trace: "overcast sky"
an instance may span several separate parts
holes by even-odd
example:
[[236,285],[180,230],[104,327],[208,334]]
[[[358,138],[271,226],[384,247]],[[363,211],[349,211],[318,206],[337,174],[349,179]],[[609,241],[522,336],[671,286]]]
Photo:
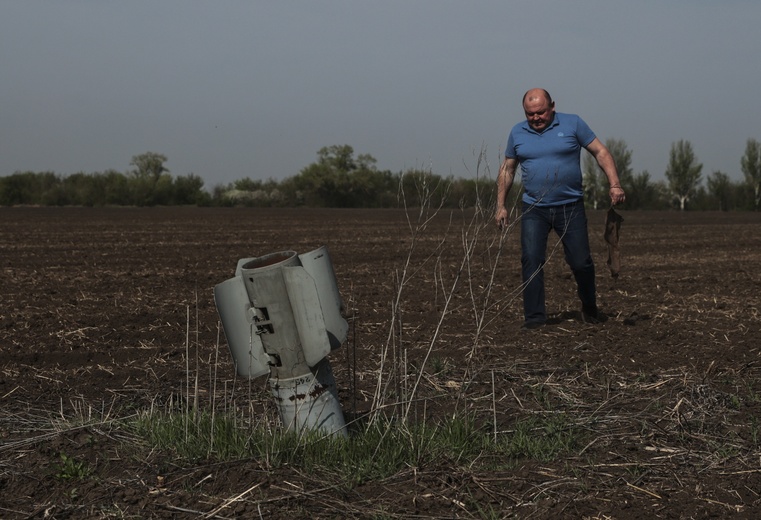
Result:
[[654,180],[663,179],[672,142],[689,139],[706,175],[719,170],[741,180],[740,162],[748,138],[761,139],[761,33],[761,2],[757,0],[614,0],[450,1],[442,0],[322,1],[78,0],[2,0],[0,12],[0,177],[19,171],[53,171],[59,174],[129,171],[132,156],[148,151],[164,154],[173,176],[195,174],[203,178],[207,189],[242,178],[281,179],[298,174],[324,146],[349,144],[357,154],[369,154],[377,159],[377,167],[395,172],[420,167],[444,176],[475,176],[477,152],[484,147],[491,176],[495,176],[510,127],[522,118],[521,97],[529,87],[546,87],[556,100],[558,111],[578,113],[602,139],[624,139],[632,152],[634,173],[648,170]]

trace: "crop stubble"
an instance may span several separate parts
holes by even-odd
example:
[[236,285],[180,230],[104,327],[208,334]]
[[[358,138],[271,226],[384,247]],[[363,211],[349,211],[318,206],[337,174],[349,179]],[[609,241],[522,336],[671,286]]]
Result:
[[[479,518],[474,503],[507,516],[542,518],[626,518],[757,517],[761,512],[761,453],[758,420],[761,403],[759,376],[761,215],[753,213],[625,212],[621,232],[621,275],[614,280],[607,271],[603,211],[589,213],[601,308],[611,319],[595,327],[580,322],[573,281],[558,249],[545,268],[551,324],[539,332],[521,332],[520,265],[517,231],[509,232],[501,254],[496,244],[498,233],[487,215],[472,228],[470,213],[442,212],[414,237],[406,214],[398,210],[355,210],[171,208],[0,208],[1,281],[0,288],[0,517],[190,517],[216,510],[220,516],[287,518],[309,510],[314,517],[369,517],[382,511],[394,518]],[[331,355],[343,407],[351,417],[369,411],[377,381],[380,355],[395,320],[394,347],[407,364],[383,375],[402,387],[416,377],[439,326],[424,372],[414,417],[441,418],[464,393],[469,409],[486,420],[496,415],[498,431],[508,431],[517,418],[567,413],[585,433],[585,442],[569,456],[548,462],[521,459],[502,471],[464,472],[450,464],[402,471],[384,482],[366,482],[346,493],[293,468],[268,472],[259,460],[189,467],[158,467],[158,461],[129,456],[109,420],[183,399],[187,391],[186,360],[199,374],[199,398],[208,403],[215,387],[219,406],[245,406],[249,383],[235,379],[228,353],[222,349],[216,373],[212,369],[219,328],[210,290],[233,274],[237,259],[286,250],[305,252],[323,245],[329,248],[351,325],[349,342]],[[74,484],[54,475],[61,467],[62,452],[87,463],[93,475]],[[70,418],[102,417],[98,425],[72,429]],[[463,244],[477,232],[477,242],[463,271]],[[409,280],[400,287],[404,259],[414,243]],[[265,399],[250,408],[252,414],[273,415]],[[445,308],[448,291],[459,274],[459,285]],[[265,395],[262,381],[256,381],[257,396]],[[392,306],[401,289],[400,306]]]

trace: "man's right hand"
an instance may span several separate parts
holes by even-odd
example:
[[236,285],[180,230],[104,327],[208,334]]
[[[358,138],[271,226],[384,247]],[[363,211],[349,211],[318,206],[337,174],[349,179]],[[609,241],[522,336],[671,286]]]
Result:
[[507,196],[512,186],[518,162],[515,158],[511,158],[505,157],[501,165],[497,180],[497,210],[495,216],[497,226],[501,229],[506,229],[508,225],[508,212],[505,206],[507,200]]
[[505,229],[508,224],[508,213],[506,208],[498,208],[496,212],[495,217],[496,223],[499,229]]

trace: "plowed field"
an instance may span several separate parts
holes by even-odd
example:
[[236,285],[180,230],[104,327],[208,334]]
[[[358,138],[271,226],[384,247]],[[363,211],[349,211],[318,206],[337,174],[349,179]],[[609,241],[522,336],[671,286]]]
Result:
[[[752,213],[622,212],[620,277],[612,279],[605,263],[604,212],[589,212],[600,307],[610,319],[596,326],[581,322],[573,281],[559,247],[551,252],[545,274],[550,324],[537,331],[521,331],[519,230],[499,234],[489,215],[445,211],[421,219],[415,210],[352,210],[173,208],[0,208],[0,518],[602,518],[761,518],[761,215]],[[277,424],[263,380],[254,380],[254,404],[245,403],[253,385],[235,376],[213,302],[212,287],[232,276],[238,259],[287,250],[305,253],[323,245],[329,248],[350,327],[348,341],[330,356],[345,414],[350,420],[391,402],[393,391],[377,394],[379,377],[386,388],[415,397],[414,418],[435,421],[461,405],[502,434],[518,419],[564,414],[584,433],[567,454],[551,460],[519,458],[493,471],[480,471],[451,462],[403,469],[390,478],[347,486],[329,485],[295,465],[272,469],[262,460],[181,462],[162,452],[147,450],[119,425],[132,415],[181,405],[189,395],[203,407],[237,408]]]

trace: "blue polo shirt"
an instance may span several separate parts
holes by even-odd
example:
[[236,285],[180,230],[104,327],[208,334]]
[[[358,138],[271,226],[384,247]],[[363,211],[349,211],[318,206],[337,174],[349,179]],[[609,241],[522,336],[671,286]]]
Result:
[[517,159],[520,165],[522,182],[524,189],[523,202],[540,206],[552,206],[576,202],[583,198],[582,175],[580,164],[581,149],[591,143],[596,136],[587,124],[579,116],[572,114],[556,113],[553,121],[542,133],[532,129],[526,120],[511,128],[505,153],[507,158]]

